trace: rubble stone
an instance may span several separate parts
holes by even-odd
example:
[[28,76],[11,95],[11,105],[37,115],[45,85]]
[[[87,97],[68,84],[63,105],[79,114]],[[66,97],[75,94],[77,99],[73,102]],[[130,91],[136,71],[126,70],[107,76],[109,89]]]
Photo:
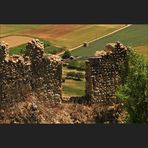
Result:
[[[7,105],[11,105],[18,101],[23,99],[28,94],[34,92],[40,97],[51,101],[51,103],[57,103],[61,102],[62,98],[62,88],[61,84],[62,80],[62,61],[60,57],[55,55],[49,56],[44,54],[44,44],[37,39],[35,39],[27,43],[25,52],[23,56],[17,55],[9,56],[8,52],[9,50],[8,44],[3,41],[0,44],[0,107]],[[70,102],[85,103],[90,102],[94,103],[109,102],[115,102],[116,98],[115,94],[117,86],[121,83],[120,76],[120,64],[124,62],[125,60],[127,48],[125,47],[119,42],[107,44],[105,47],[105,50],[96,52],[95,56],[89,57],[86,61],[86,92],[85,96],[79,97],[75,97],[75,96],[70,99]]]
[[86,62],[86,98],[89,98],[90,101],[94,103],[109,102],[114,102],[116,101],[116,97],[115,94],[117,86],[121,83],[120,76],[120,67],[121,63],[125,62],[125,60],[127,48],[125,47],[118,41],[119,42],[108,44],[106,45],[105,50],[96,52],[94,57],[90,57]]
[[22,99],[28,94],[32,92],[39,92],[37,93],[43,92],[44,94],[47,98],[52,100],[52,99],[56,102],[60,102],[61,98],[61,91],[62,63],[59,57],[55,56],[47,57],[44,56],[44,47],[43,43],[36,39],[29,42],[26,47],[26,51],[24,55],[22,56],[17,55],[9,56],[8,52],[9,50],[8,44],[3,41],[0,44],[0,107],[6,106],[7,105],[11,105],[18,101]]

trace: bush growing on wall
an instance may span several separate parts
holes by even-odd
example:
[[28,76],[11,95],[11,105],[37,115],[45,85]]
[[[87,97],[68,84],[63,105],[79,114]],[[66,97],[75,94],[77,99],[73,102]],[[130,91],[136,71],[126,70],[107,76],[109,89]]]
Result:
[[148,123],[148,61],[145,60],[141,55],[137,54],[134,50],[130,49],[129,49],[127,57],[127,63],[123,66],[122,64],[121,71],[123,80],[124,80],[121,86],[120,85],[117,91],[117,97],[122,101],[123,105],[123,106],[127,111],[129,115],[128,120],[128,122],[135,123]]

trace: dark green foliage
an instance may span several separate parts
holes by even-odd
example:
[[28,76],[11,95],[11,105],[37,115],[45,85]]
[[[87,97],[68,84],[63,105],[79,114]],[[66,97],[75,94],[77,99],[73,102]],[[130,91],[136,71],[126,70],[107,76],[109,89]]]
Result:
[[78,61],[74,60],[72,62],[71,60],[67,66],[68,69],[72,69],[81,70],[85,70],[85,61],[80,61],[76,60]]
[[44,43],[45,50],[44,48],[45,52],[45,53],[52,54],[56,54],[63,51],[65,49],[57,47],[53,45],[50,41],[42,40],[44,39],[38,39]]
[[70,58],[71,54],[72,53],[68,50],[66,50],[62,56],[63,59],[67,59]]
[[38,38],[40,41],[44,43],[44,46],[45,48],[51,46],[53,44],[51,42],[40,38]]
[[[45,44],[44,45],[45,49],[44,47],[45,53],[50,54],[56,54],[63,51],[65,49],[57,47],[53,45],[52,44],[50,41],[46,41],[42,39],[38,39]],[[13,54],[18,54],[19,55],[23,54],[26,48],[26,44],[21,44],[23,45],[20,45],[16,47],[10,48],[9,52],[11,56]]]
[[127,63],[121,67],[122,74],[121,77],[124,78],[123,81],[122,85],[118,87],[117,94],[118,98],[122,101],[123,105],[127,111],[129,115],[129,119],[128,117],[129,122],[134,123],[148,123],[148,61],[145,61],[143,57],[135,52],[134,50],[130,49],[129,49],[127,57]]
[[51,46],[45,47],[45,53],[54,54],[56,54],[62,52],[64,49],[57,47],[56,47],[52,45]]
[[67,78],[74,77],[75,77],[75,72],[68,72],[67,74]]
[[19,55],[24,53],[26,48],[26,44],[22,44],[22,45],[16,47],[10,48],[9,53],[10,55],[17,54]]
[[66,78],[75,80],[79,80],[79,81],[84,78],[84,74],[80,72],[69,72],[68,71],[67,76]]
[[52,45],[49,41],[43,41],[44,45],[45,48]]

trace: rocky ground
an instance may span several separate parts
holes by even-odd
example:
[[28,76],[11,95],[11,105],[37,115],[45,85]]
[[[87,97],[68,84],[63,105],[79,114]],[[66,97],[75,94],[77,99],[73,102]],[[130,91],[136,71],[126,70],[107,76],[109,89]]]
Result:
[[5,108],[0,110],[0,123],[3,124],[8,124],[12,123],[17,124],[77,124],[81,123],[85,124],[104,123],[116,123],[121,122],[118,120],[119,112],[120,114],[120,109],[118,105],[108,106],[106,106],[98,104],[89,105],[79,104],[69,103],[53,104],[47,100],[42,100],[38,98],[35,96],[31,95],[23,101],[16,103],[13,106]]

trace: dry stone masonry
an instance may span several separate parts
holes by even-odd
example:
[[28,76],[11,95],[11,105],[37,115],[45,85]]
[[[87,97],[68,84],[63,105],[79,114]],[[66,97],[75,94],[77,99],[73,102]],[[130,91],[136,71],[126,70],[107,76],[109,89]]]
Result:
[[94,57],[90,57],[86,62],[86,98],[90,98],[89,99],[92,103],[103,102],[112,102],[116,101],[115,91],[116,91],[117,86],[121,83],[120,74],[120,65],[125,62],[125,60],[127,48],[123,46],[120,42],[118,42],[114,44],[107,44],[105,48],[105,50],[99,51],[97,51]]
[[32,92],[37,92],[38,94],[42,92],[44,94],[43,96],[55,102],[60,102],[62,94],[61,93],[61,86],[62,68],[62,64],[60,58],[57,56],[53,56],[49,57],[44,55],[44,45],[40,41],[36,39],[37,40],[33,40],[27,44],[25,54],[22,56],[15,55],[11,56],[10,57],[8,53],[9,47],[8,49],[8,44],[3,41],[0,44],[0,107],[6,106],[7,105],[11,105],[20,100],[28,94]]
[[[27,94],[33,93],[38,95],[40,97],[45,98],[50,101],[59,103],[62,99],[62,88],[61,84],[62,76],[62,61],[60,57],[55,55],[49,56],[44,54],[44,44],[37,39],[35,39],[27,43],[25,53],[21,56],[17,55],[9,56],[9,49],[8,45],[3,40],[0,44],[0,107],[3,107],[12,105],[16,102],[25,98]],[[81,97],[77,97],[75,96],[71,98],[71,102],[79,102],[77,103],[87,102],[96,103],[104,101],[104,102],[115,101],[116,99],[115,93],[117,85],[121,84],[120,71],[120,65],[125,62],[127,48],[123,46],[120,42],[117,42],[113,44],[107,44],[103,51],[97,51],[94,57],[91,57],[86,60],[86,95]]]
[[26,47],[26,52],[24,56],[25,57],[29,57],[31,62],[31,68],[32,74],[31,85],[33,90],[38,93],[44,95],[41,95],[41,97],[48,98],[54,102],[58,102],[60,101],[62,96],[61,91],[62,91],[61,87],[62,71],[62,63],[60,57],[54,55],[49,57],[49,56],[44,55],[44,47],[43,43],[36,39],[37,40],[32,40],[31,43],[30,41]]

